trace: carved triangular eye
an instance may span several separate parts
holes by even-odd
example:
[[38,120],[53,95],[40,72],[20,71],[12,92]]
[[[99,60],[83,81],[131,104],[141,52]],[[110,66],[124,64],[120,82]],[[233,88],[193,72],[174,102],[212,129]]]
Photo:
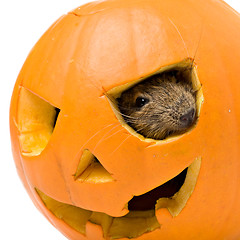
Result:
[[77,180],[84,182],[95,183],[102,183],[115,181],[111,175],[102,165],[94,155],[87,149],[85,149],[80,160],[77,170],[74,176],[76,181]]
[[17,119],[17,125],[19,132],[19,139],[20,143],[21,151],[23,155],[32,156],[36,156],[40,154],[44,150],[46,146],[49,141],[55,127],[56,123],[60,110],[28,90],[23,87],[21,87],[19,95]]

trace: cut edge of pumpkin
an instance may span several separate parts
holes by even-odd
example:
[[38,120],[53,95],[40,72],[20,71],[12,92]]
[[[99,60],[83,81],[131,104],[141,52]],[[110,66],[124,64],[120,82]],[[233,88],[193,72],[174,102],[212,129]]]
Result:
[[129,211],[129,213],[124,216],[118,217],[113,217],[107,214],[99,212],[96,212],[60,202],[48,196],[38,189],[35,188],[40,198],[48,210],[58,218],[77,231],[86,236],[86,225],[88,221],[102,227],[103,237],[106,239],[135,238],[145,233],[153,231],[160,228],[159,215],[157,219],[156,212],[162,208],[167,208],[172,217],[176,217],[183,209],[186,205],[188,200],[193,192],[196,185],[198,176],[200,171],[201,161],[201,157],[197,157],[192,163],[188,168],[188,169],[185,181],[179,191],[171,198],[160,198],[155,205],[155,210],[139,211]]
[[40,155],[47,145],[54,130],[58,115],[60,110],[27,89],[23,87],[20,87],[19,92],[18,106],[17,115],[17,119],[16,123],[18,130],[18,136],[22,155],[27,156],[36,156]]
[[[196,127],[198,118],[199,118],[202,104],[204,100],[202,86],[199,80],[197,73],[196,65],[192,58],[187,58],[180,62],[170,65],[162,67],[157,71],[147,76],[113,88],[107,92],[106,96],[117,118],[123,127],[129,132],[136,137],[145,142],[159,144],[176,140],[182,136],[182,135],[187,133],[191,131]],[[187,130],[187,131],[182,134],[169,136],[162,140],[158,140],[149,138],[145,138],[145,137],[138,133],[124,121],[123,117],[121,116],[119,108],[118,108],[116,99],[120,97],[121,93],[142,81],[143,81],[152,76],[158,74],[171,70],[187,71],[186,81],[191,82],[192,87],[196,94],[196,113],[197,119],[194,125]]]

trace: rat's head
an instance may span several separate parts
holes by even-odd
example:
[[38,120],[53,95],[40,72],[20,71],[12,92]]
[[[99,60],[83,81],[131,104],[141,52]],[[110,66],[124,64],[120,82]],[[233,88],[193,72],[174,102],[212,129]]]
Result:
[[186,130],[193,125],[195,121],[196,111],[196,98],[191,86],[189,83],[179,81],[175,74],[169,73],[171,74],[163,74],[154,76],[134,86],[122,93],[120,98],[118,98],[118,106],[125,120],[132,128],[145,137],[149,138],[158,139],[158,140],[166,138],[169,134],[178,134]]

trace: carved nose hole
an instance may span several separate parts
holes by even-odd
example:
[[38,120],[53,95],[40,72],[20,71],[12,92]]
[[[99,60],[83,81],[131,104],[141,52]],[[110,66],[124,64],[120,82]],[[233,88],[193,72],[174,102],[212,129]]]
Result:
[[102,183],[115,181],[111,175],[103,166],[97,158],[92,154],[90,150],[86,149],[85,148],[82,155],[75,174],[74,175],[74,179],[80,181],[80,182],[97,183]]

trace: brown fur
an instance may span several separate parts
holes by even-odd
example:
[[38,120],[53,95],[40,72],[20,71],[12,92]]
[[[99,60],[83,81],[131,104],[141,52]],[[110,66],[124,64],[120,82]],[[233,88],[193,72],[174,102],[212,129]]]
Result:
[[[190,84],[186,82],[179,80],[176,73],[172,72],[173,73],[165,73],[153,76],[123,92],[118,100],[118,106],[122,114],[125,121],[136,131],[145,137],[159,140],[173,134],[178,134],[185,131],[194,123],[196,110],[196,100],[195,95]],[[136,107],[136,99],[139,97],[148,99],[148,103],[141,107]],[[191,111],[192,118],[186,122],[182,122],[180,118]]]

